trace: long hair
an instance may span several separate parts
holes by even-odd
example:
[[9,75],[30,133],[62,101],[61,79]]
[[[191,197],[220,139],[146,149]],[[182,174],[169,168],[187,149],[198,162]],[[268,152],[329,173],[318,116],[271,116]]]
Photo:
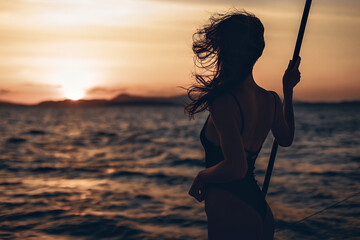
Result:
[[192,49],[195,55],[194,60],[196,69],[194,75],[196,82],[186,90],[191,102],[185,106],[185,110],[191,119],[195,114],[206,110],[214,99],[235,87],[245,79],[252,71],[254,64],[261,55],[265,46],[264,37],[264,27],[260,20],[254,15],[244,11],[234,11],[224,14],[217,14],[210,17],[208,24],[194,33]]

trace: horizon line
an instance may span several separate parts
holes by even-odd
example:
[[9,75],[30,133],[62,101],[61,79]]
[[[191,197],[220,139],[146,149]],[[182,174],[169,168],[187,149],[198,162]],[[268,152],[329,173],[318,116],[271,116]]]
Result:
[[[100,101],[111,102],[111,101],[119,96],[123,95],[127,96],[134,97],[144,98],[144,100],[148,99],[152,99],[156,98],[161,99],[169,99],[179,97],[187,97],[187,94],[180,94],[169,96],[151,96],[132,94],[124,93],[120,93],[122,94],[119,94],[114,97],[108,99],[104,98],[83,98],[75,100],[70,98],[54,99],[41,100],[41,101],[34,103],[29,103],[17,102],[1,99],[0,98],[0,103],[12,105],[29,106],[36,106],[41,104],[42,103],[50,102],[54,103],[67,102],[71,102],[75,103],[77,102],[96,101]],[[293,99],[293,103],[316,104],[334,104],[349,103],[353,103],[360,102],[360,99],[349,100],[329,101],[306,101],[297,99]]]

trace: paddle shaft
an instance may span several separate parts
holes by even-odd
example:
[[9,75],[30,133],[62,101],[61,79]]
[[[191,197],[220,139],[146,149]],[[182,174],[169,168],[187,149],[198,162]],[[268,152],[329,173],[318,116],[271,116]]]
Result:
[[[292,67],[294,66],[296,62],[299,57],[299,54],[303,38],[306,25],[309,13],[312,0],[306,0],[304,11],[303,13],[301,22],[297,39],[295,49],[293,54],[292,63]],[[264,196],[266,196],[268,189],[272,172],[275,160],[278,147],[278,142],[274,139],[267,169],[262,189]]]

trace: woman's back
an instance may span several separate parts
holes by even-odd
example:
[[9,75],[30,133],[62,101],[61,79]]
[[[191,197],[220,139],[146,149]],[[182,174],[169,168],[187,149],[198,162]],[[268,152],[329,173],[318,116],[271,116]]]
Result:
[[[242,130],[242,136],[245,150],[253,152],[257,152],[261,147],[266,138],[274,120],[275,114],[275,101],[274,94],[256,85],[254,86],[241,86],[235,89],[230,93],[224,94],[219,101],[225,101],[229,104],[223,104],[223,108],[218,111],[215,107],[213,114],[217,115],[222,114],[222,111],[235,111],[236,113],[235,117],[238,126],[241,126]],[[209,141],[218,146],[220,145],[220,140],[215,127],[214,123],[211,116],[205,130],[205,135]],[[214,101],[218,101],[216,98]]]

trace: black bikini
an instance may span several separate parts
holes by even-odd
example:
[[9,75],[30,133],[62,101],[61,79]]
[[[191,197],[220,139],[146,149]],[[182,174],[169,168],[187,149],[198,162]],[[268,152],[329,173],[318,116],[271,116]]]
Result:
[[[264,221],[266,215],[267,209],[267,205],[263,194],[255,179],[254,171],[255,167],[255,162],[258,155],[261,149],[261,146],[258,151],[254,152],[245,150],[247,154],[248,168],[247,174],[244,178],[236,180],[231,182],[223,183],[212,183],[208,185],[220,187],[232,193],[251,206],[258,211],[259,214]],[[205,151],[205,162],[206,168],[212,167],[222,161],[224,158],[221,147],[214,144],[207,139],[205,135],[205,131],[210,115],[210,113],[200,133],[200,139]],[[244,119],[240,104],[235,96],[231,93],[235,100],[239,108],[241,115],[242,119]],[[241,134],[243,134],[244,125],[244,121],[242,121]],[[275,102],[275,113],[276,111],[276,100]],[[271,92],[275,98],[274,92]]]

